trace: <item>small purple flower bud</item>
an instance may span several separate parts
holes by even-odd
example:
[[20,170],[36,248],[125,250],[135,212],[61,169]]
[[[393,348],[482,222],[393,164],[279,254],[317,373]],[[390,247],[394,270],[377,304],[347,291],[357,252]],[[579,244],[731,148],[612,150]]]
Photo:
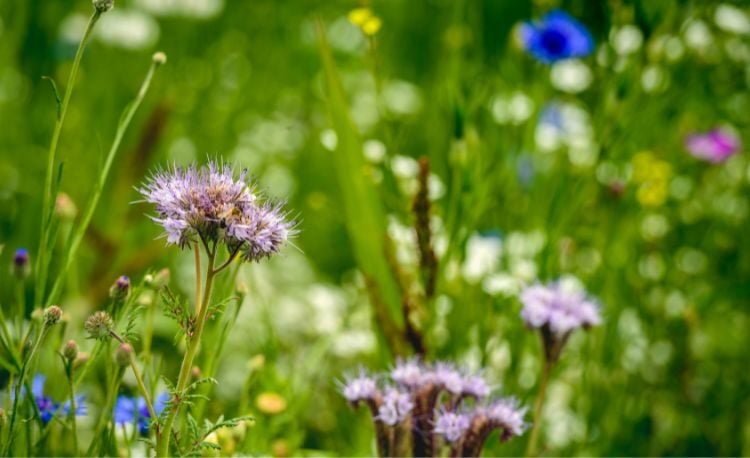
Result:
[[464,413],[442,412],[438,416],[435,422],[434,433],[441,435],[449,442],[455,442],[459,440],[470,426],[470,417]]
[[433,372],[433,379],[435,383],[445,390],[452,394],[457,395],[461,394],[464,388],[464,378],[460,371],[459,371],[449,364],[443,363],[437,363]]
[[24,248],[18,248],[14,254],[12,267],[13,273],[17,278],[22,279],[28,277],[30,273],[30,259],[28,251]]
[[121,304],[126,301],[130,293],[131,285],[129,277],[123,275],[117,278],[110,288],[109,293],[111,299],[117,304]]
[[491,390],[490,386],[481,376],[475,375],[471,375],[463,377],[462,395],[473,397],[478,400],[486,398],[490,394]]

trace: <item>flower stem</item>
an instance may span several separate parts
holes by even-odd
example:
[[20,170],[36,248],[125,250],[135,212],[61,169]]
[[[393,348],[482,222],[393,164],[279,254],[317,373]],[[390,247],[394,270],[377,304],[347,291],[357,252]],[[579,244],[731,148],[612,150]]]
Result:
[[76,53],[68,79],[63,99],[58,108],[58,113],[49,148],[44,191],[42,213],[42,219],[39,248],[37,257],[36,268],[35,304],[42,305],[46,280],[48,264],[45,259],[49,234],[48,230],[50,226],[52,211],[52,193],[55,158],[61,132],[73,90],[85,47],[90,38],[95,25],[100,18],[101,12],[95,9],[88,22]]
[[[12,449],[14,438],[15,428],[18,406],[21,395],[21,387],[24,385],[28,369],[49,328],[44,324],[36,339],[28,356],[23,363],[20,374],[15,386],[15,390],[11,413],[10,424],[7,445],[3,456],[10,456]],[[28,391],[27,396],[32,396],[32,393]]]
[[157,443],[156,456],[161,457],[169,456],[169,446],[173,424],[178,413],[187,383],[189,379],[194,358],[197,353],[206,319],[214,275],[215,275],[214,264],[215,258],[214,253],[208,251],[208,262],[202,298],[196,297],[196,309],[200,310],[193,335],[188,337],[187,349],[182,362],[178,380],[163,428],[161,428],[157,436]]
[[52,302],[56,300],[62,288],[63,281],[75,255],[82,241],[96,209],[116,154],[125,133],[133,117],[143,100],[150,86],[155,70],[164,63],[153,59],[147,73],[135,98],[126,108],[117,127],[115,137],[108,153],[82,220],[72,236],[68,249],[64,256],[60,271],[47,298],[47,302]]
[[73,456],[77,456],[79,453],[77,432],[76,417],[76,406],[74,384],[73,377],[72,362],[67,363],[69,366],[66,371],[70,394],[70,407],[69,420],[71,423],[72,434],[73,438],[74,450]]
[[552,366],[552,363],[545,359],[538,392],[534,408],[533,424],[525,455],[527,457],[532,457],[537,455],[537,447],[538,437],[541,426],[541,417],[546,394],[546,390]]

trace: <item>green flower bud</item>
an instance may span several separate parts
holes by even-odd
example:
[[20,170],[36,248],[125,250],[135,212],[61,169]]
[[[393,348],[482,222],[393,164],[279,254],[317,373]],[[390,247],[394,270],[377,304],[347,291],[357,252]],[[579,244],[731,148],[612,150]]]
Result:
[[79,351],[78,346],[75,340],[69,340],[66,344],[63,349],[63,355],[66,360],[70,362],[75,360],[78,356]]
[[62,316],[62,310],[57,305],[53,305],[46,308],[43,313],[43,321],[46,326],[51,326],[57,324],[60,320]]
[[106,339],[111,336],[111,332],[114,326],[114,322],[108,313],[103,311],[97,311],[86,319],[84,326],[90,338],[99,339]]
[[134,351],[133,347],[127,343],[121,343],[115,352],[114,358],[116,363],[121,367],[126,367],[131,364],[132,358]]

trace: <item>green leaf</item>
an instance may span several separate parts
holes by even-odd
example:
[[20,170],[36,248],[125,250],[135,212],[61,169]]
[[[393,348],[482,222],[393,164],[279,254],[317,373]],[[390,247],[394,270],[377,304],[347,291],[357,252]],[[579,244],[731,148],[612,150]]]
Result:
[[358,266],[375,286],[390,312],[391,317],[396,323],[401,323],[400,300],[397,285],[385,258],[386,224],[382,203],[370,174],[370,169],[363,156],[361,138],[351,118],[347,101],[322,24],[318,21],[319,48],[323,64],[330,119],[338,140],[336,149],[332,154],[331,161],[335,171],[345,215],[346,226]]

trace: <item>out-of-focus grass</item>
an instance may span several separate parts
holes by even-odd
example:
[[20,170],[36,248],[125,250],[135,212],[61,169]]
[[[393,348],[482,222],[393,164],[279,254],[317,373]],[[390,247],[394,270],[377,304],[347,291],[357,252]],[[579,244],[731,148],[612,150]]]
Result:
[[[445,192],[433,204],[452,243],[442,259],[434,326],[426,331],[430,355],[485,368],[503,393],[532,404],[540,361],[538,341],[518,319],[519,302],[513,293],[488,293],[485,278],[500,273],[518,283],[575,274],[603,304],[604,326],[573,338],[551,385],[545,428],[551,454],[626,455],[737,455],[750,453],[747,356],[750,253],[745,235],[748,219],[748,163],[745,152],[718,166],[695,161],[682,148],[684,134],[727,122],[747,141],[750,106],[747,77],[747,35],[734,35],[716,26],[716,2],[639,1],[625,3],[555,2],[589,25],[602,51],[584,61],[593,75],[589,89],[572,95],[553,88],[548,70],[517,50],[511,33],[515,24],[548,9],[529,2],[375,2],[371,7],[384,20],[372,55],[361,32],[345,20],[353,2],[195,1],[194,5],[219,5],[216,13],[202,17],[199,10],[157,13],[147,0],[118,1],[115,11],[132,13],[131,22],[102,22],[101,28],[125,27],[119,39],[96,36],[84,60],[58,153],[66,168],[61,187],[82,210],[91,193],[121,110],[137,90],[146,60],[158,48],[170,58],[132,124],[72,271],[61,304],[69,317],[65,338],[79,338],[84,316],[104,303],[109,285],[120,273],[139,278],[148,270],[170,266],[174,284],[190,292],[190,254],[167,250],[133,189],[153,166],[222,157],[246,165],[273,197],[286,198],[301,218],[298,251],[291,249],[268,265],[244,267],[240,276],[250,290],[217,368],[218,384],[205,408],[209,416],[254,414],[257,422],[235,449],[246,453],[370,455],[372,428],[363,412],[352,412],[337,392],[336,380],[361,365],[382,369],[392,362],[372,328],[371,307],[356,267],[387,285],[391,281],[382,254],[383,234],[394,220],[411,225],[409,159],[426,155]],[[4,246],[0,266],[9,265],[14,247],[26,246],[35,256],[47,146],[54,121],[55,101],[42,75],[65,81],[75,47],[75,17],[88,14],[89,2],[37,1],[0,2],[0,241]],[[551,100],[581,108],[596,148],[594,157],[578,157],[565,145],[545,153],[537,142],[540,113]],[[645,149],[670,165],[666,199],[659,205],[642,205],[633,175],[634,157]],[[474,235],[499,235],[504,247],[493,272],[479,279],[466,278],[467,242]],[[154,347],[164,372],[175,374],[174,327],[157,312]],[[612,48],[612,28],[634,23],[643,32],[643,45],[622,57]],[[689,25],[700,18],[712,39],[703,51],[689,46]],[[15,294],[8,269],[0,269],[0,300],[6,308]],[[487,454],[521,455],[524,439],[502,445],[493,440]],[[260,395],[280,395],[287,405],[279,412],[263,411]],[[664,36],[682,45],[682,54],[674,60],[656,46]],[[51,340],[39,368],[52,375],[59,371]],[[330,44],[321,58],[315,26],[319,16]],[[644,90],[644,77],[655,68],[663,78],[657,90]],[[359,151],[382,147],[386,150],[382,161],[366,161]],[[376,99],[372,56],[383,85],[383,99]],[[519,94],[527,112],[524,117],[507,101]],[[394,284],[384,287],[389,305],[398,305]],[[85,385],[93,403],[101,397],[101,386]],[[52,269],[58,269],[64,247],[56,247]],[[234,285],[224,285],[224,297],[233,293]],[[339,143],[329,149],[333,131]]]

